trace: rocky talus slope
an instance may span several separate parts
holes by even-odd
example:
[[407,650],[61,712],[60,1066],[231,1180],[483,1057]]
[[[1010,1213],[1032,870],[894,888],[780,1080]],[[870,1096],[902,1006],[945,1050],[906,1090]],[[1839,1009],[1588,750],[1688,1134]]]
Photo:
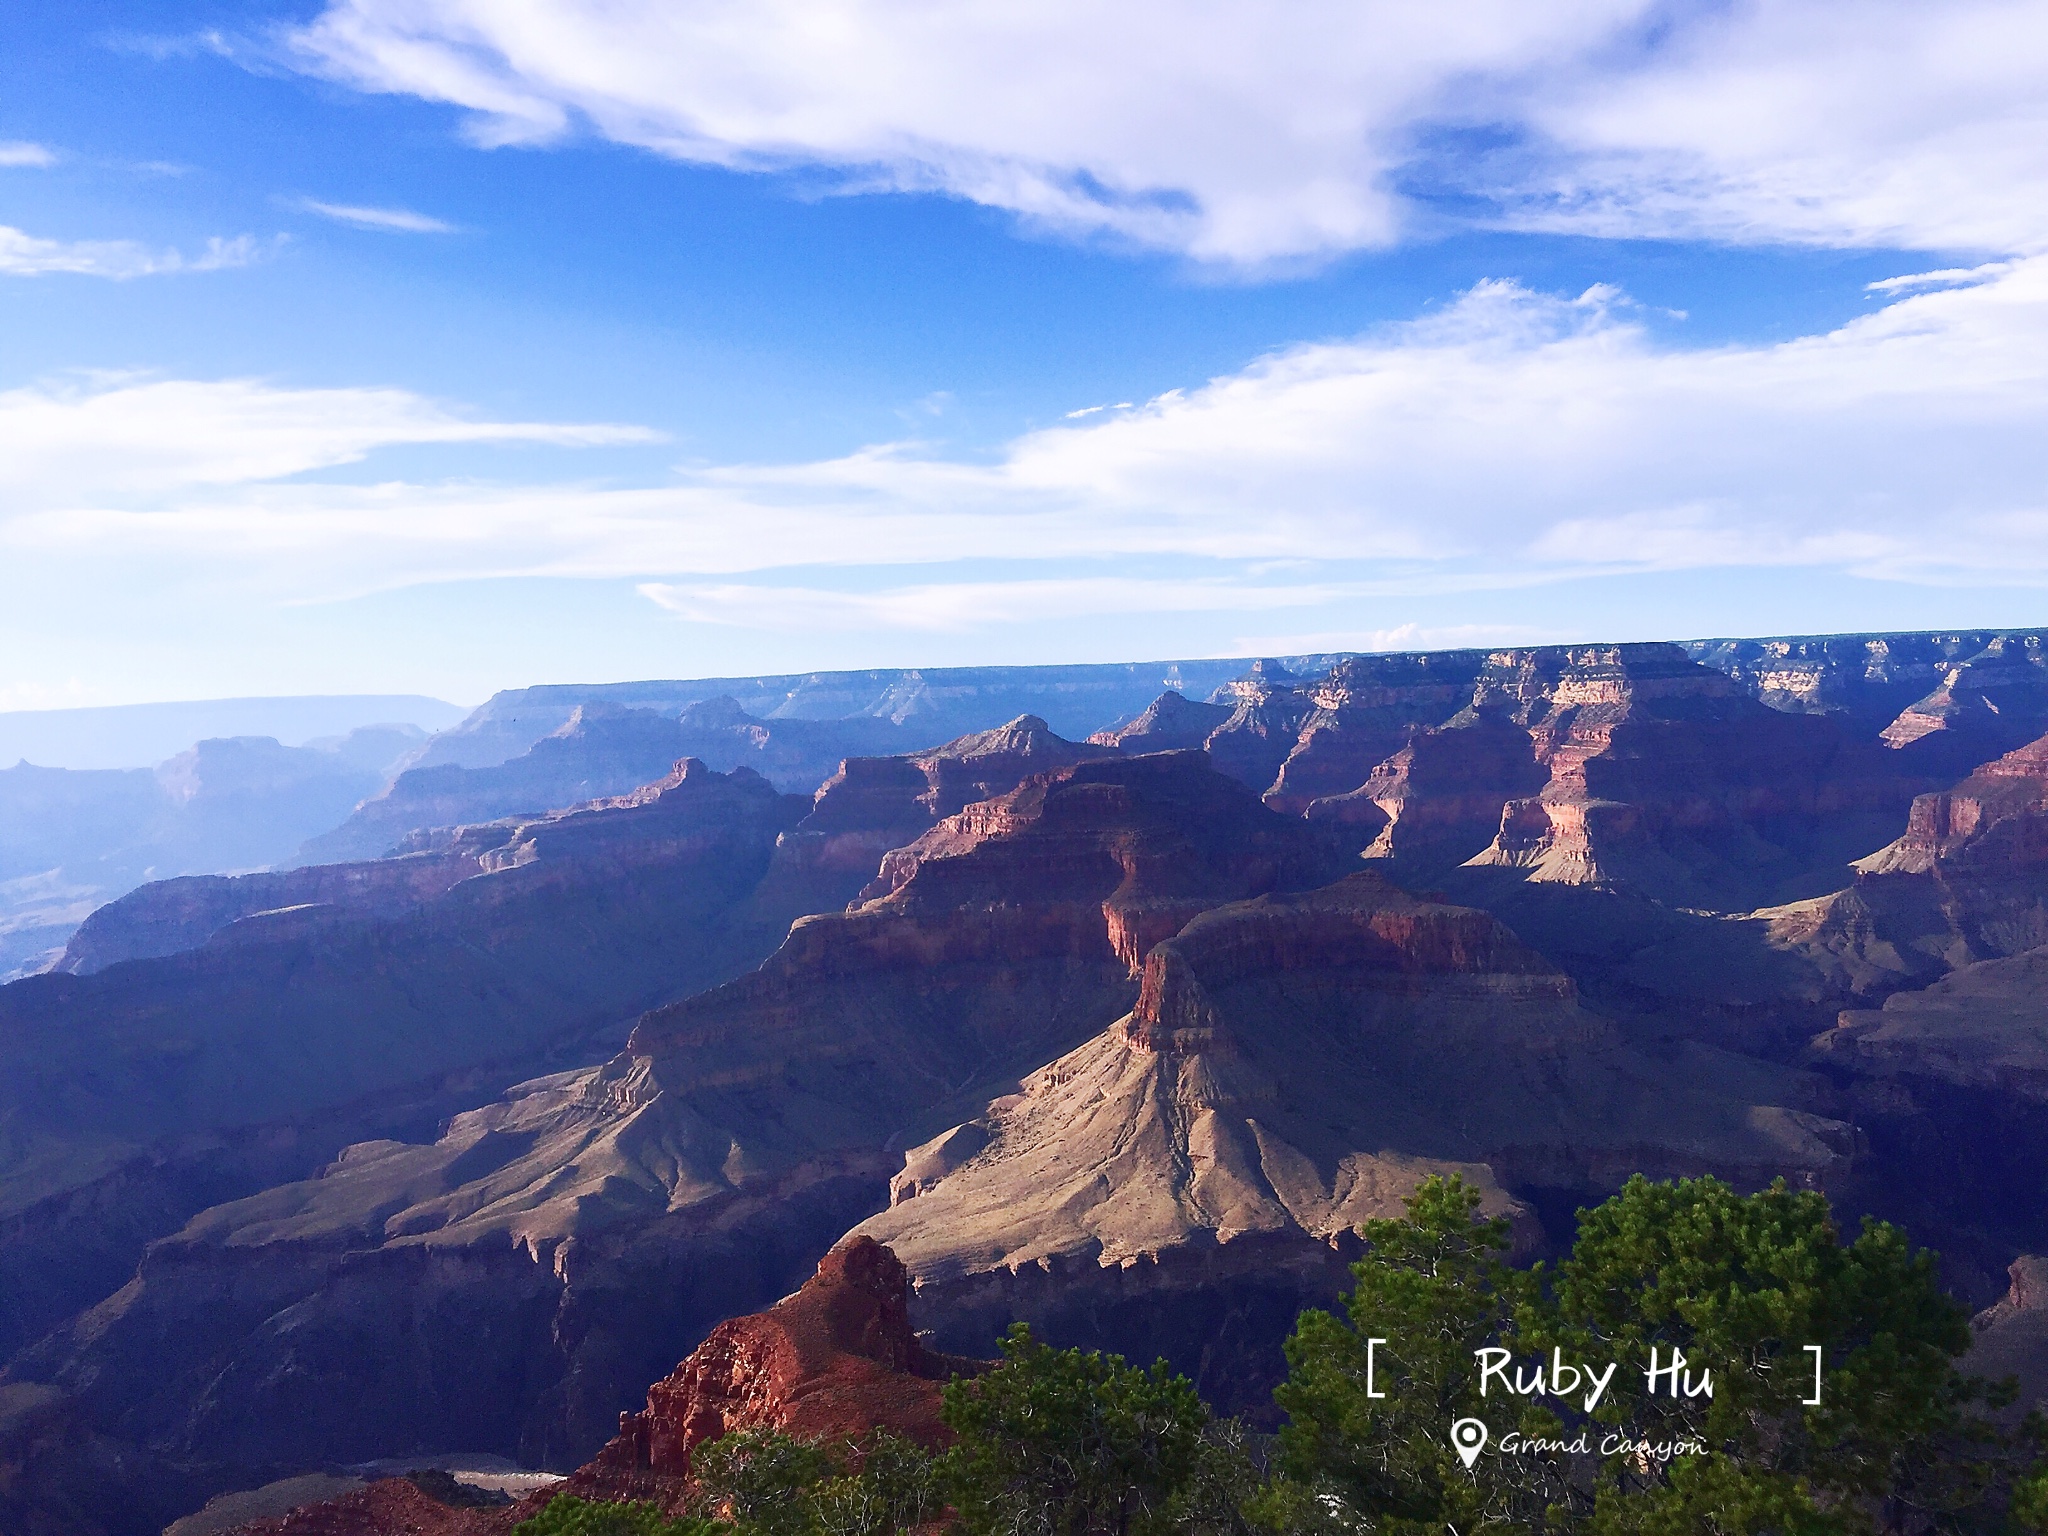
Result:
[[1827,1094],[1812,1077],[1699,1046],[1649,1056],[1579,1005],[1574,985],[1486,913],[1412,898],[1367,872],[1324,889],[1217,907],[1149,950],[1134,1010],[974,1118],[907,1152],[889,1210],[858,1228],[899,1252],[915,1277],[915,1318],[949,1348],[984,1348],[1009,1317],[1023,1316],[1061,1343],[1111,1336],[1134,1354],[1166,1353],[1219,1404],[1257,1411],[1279,1375],[1279,1341],[1301,1305],[1329,1302],[1343,1282],[1360,1223],[1400,1213],[1402,1199],[1430,1172],[1459,1172],[1486,1191],[1488,1209],[1515,1215],[1527,1248],[1544,1241],[1538,1217],[1510,1191],[1554,1188],[1592,1199],[1638,1170],[1658,1176],[1713,1172],[1750,1186],[1780,1175],[1823,1188],[1848,1172],[1855,1133],[1816,1110]]

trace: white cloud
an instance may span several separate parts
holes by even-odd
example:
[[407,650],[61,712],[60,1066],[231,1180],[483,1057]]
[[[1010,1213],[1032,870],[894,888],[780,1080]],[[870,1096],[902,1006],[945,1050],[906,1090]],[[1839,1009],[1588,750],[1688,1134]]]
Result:
[[0,141],[0,168],[12,168],[17,167],[42,168],[54,165],[56,158],[55,153],[46,146],[28,141]]
[[1076,577],[917,584],[864,592],[759,583],[641,583],[640,594],[689,621],[764,630],[909,631],[958,634],[993,625],[1117,614],[1192,614],[1288,610],[1378,595],[1376,583],[1311,582],[1292,584],[1246,583],[1230,579],[1182,580],[1128,577]]
[[1747,0],[1677,8],[1647,0],[1538,5],[1492,0],[1428,7],[1397,0],[1222,0],[1199,6],[1140,0],[1108,8],[1072,0],[1004,0],[951,8],[909,0],[328,0],[327,10],[288,39],[300,66],[359,87],[458,104],[482,144],[544,143],[581,128],[681,159],[745,169],[832,167],[857,188],[945,191],[1068,233],[1100,233],[1229,265],[1311,258],[1396,240],[1414,216],[1404,185],[1481,196],[1509,223],[1598,234],[2028,252],[2048,245],[2048,13],[2039,0]]
[[[1679,350],[1659,346],[1612,289],[1565,299],[1500,281],[1480,285],[1442,313],[1346,342],[1297,347],[1137,407],[1025,434],[990,461],[958,462],[911,443],[876,445],[831,461],[688,469],[665,484],[324,483],[302,477],[389,444],[533,441],[599,446],[648,438],[635,428],[479,421],[400,390],[288,390],[245,382],[128,381],[0,394],[0,541],[17,571],[84,550],[232,581],[271,599],[318,600],[415,584],[510,576],[632,578],[671,610],[714,623],[763,622],[940,632],[1051,612],[1268,612],[1382,596],[1500,590],[1589,575],[1709,567],[1815,567],[1923,582],[2048,583],[2048,256],[2017,261],[1964,285],[1905,295],[1834,331],[1782,343]],[[905,581],[902,568],[977,562],[972,579]],[[1328,614],[1286,628],[1335,629]]]
[[189,493],[192,487],[243,485],[359,461],[377,448],[396,445],[527,442],[583,446],[655,441],[659,435],[633,426],[474,420],[406,390],[369,388],[287,389],[252,380],[184,381],[117,376],[0,391],[0,488],[18,508],[73,504],[80,498],[123,495],[149,506],[165,493]]
[[167,273],[210,271],[244,266],[261,258],[269,248],[249,236],[210,239],[204,252],[192,257],[174,250],[153,250],[136,241],[63,241],[31,236],[16,227],[0,226],[0,275],[33,276],[55,273],[87,275],[120,280]]
[[1392,626],[1294,633],[1240,635],[1230,647],[1232,654],[1300,655],[1350,651],[1369,652],[1438,650],[1565,643],[1576,637],[1577,632],[1510,624],[1427,625],[1411,622]]
[[309,198],[301,201],[298,206],[323,217],[364,229],[410,233],[452,233],[457,227],[442,220],[406,209],[329,203]]
[[1920,289],[1963,286],[1984,282],[2009,270],[2009,262],[1984,263],[1970,268],[1950,268],[1898,276],[1865,284],[1865,291],[1874,293],[1899,294]]

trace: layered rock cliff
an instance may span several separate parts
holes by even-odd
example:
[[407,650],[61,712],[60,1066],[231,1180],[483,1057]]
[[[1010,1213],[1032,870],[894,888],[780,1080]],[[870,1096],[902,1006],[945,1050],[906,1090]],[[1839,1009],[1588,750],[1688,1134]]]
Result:
[[1694,659],[1723,671],[1761,701],[1782,711],[1835,714],[1857,736],[1879,739],[1905,756],[1915,772],[1948,780],[2048,729],[2048,635],[2037,630],[1915,633],[1688,642],[1686,649]]
[[1212,734],[1232,718],[1233,710],[1220,704],[1194,701],[1173,690],[1161,694],[1138,717],[1116,728],[1091,734],[1090,742],[1142,752],[1203,748]]
[[1009,1316],[1024,1316],[1054,1339],[1170,1356],[1218,1403],[1256,1411],[1279,1373],[1278,1343],[1301,1305],[1328,1300],[1343,1283],[1351,1233],[1367,1218],[1399,1214],[1401,1200],[1426,1173],[1459,1171],[1486,1191],[1489,1210],[1514,1212],[1529,1243],[1542,1234],[1514,1191],[1565,1191],[1592,1198],[1640,1170],[1658,1176],[1714,1172],[1751,1186],[1778,1175],[1821,1186],[1846,1175],[1856,1141],[1850,1127],[1815,1111],[1825,1096],[1815,1079],[1695,1045],[1645,1054],[1579,1004],[1572,983],[1485,913],[1411,898],[1370,873],[1322,889],[1218,907],[1148,951],[1137,1005],[1123,1020],[1026,1079],[1020,1091],[907,1155],[890,1210],[857,1229],[896,1250],[914,1275],[914,1317],[948,1347],[981,1347]]
[[306,863],[375,859],[395,849],[408,834],[421,830],[487,822],[510,816],[534,816],[628,791],[658,778],[687,751],[686,733],[677,719],[650,710],[601,704],[577,706],[565,721],[516,757],[482,768],[448,764],[408,768],[382,794],[364,802],[342,824],[304,843],[299,859]]
[[1360,787],[1348,793],[1318,798],[1305,807],[1308,820],[1356,828],[1371,837],[1363,856],[1385,861],[1398,870],[1433,876],[1485,853],[1500,828],[1503,809],[1510,801],[1534,795],[1544,787],[1546,776],[1529,730],[1494,712],[1465,711],[1449,727],[1414,731],[1404,746],[1384,761]]
[[2048,942],[2048,736],[1985,765],[1948,790],[1920,795],[1913,801],[1902,836],[1857,862],[1854,884],[1824,898],[1791,905],[1770,914],[1775,942],[1818,963],[1856,995],[1880,999],[1898,987],[1926,985],[1953,968],[2008,957]]
[[1471,705],[1473,687],[1488,657],[1482,651],[1349,658],[1306,690],[1313,708],[1266,795],[1269,805],[1298,814],[1319,798],[1345,795],[1358,789],[1421,731],[1450,722]]
[[1528,729],[1549,781],[1537,795],[1505,803],[1496,837],[1473,864],[1520,871],[1526,880],[1573,885],[1628,886],[1676,905],[1745,910],[1809,884],[1825,890],[1846,874],[1845,863],[1879,843],[1917,787],[1880,748],[1857,742],[1831,717],[1780,713],[1747,696],[1722,674],[1688,661],[1675,645],[1644,645],[1497,654],[1474,695],[1474,710],[1497,709]]
[[269,737],[208,738],[152,769],[67,770],[22,763],[0,771],[0,982],[46,969],[90,911],[150,878],[255,868],[289,857],[302,840],[333,825],[384,784],[386,769],[424,735],[414,727],[374,727],[303,747],[285,747]]

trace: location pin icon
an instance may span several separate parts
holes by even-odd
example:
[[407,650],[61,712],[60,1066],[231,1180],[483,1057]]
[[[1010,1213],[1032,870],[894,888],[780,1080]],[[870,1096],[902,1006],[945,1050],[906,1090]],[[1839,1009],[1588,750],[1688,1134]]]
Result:
[[1465,1466],[1470,1469],[1489,1439],[1489,1428],[1481,1421],[1475,1418],[1464,1418],[1454,1422],[1450,1432],[1454,1448]]

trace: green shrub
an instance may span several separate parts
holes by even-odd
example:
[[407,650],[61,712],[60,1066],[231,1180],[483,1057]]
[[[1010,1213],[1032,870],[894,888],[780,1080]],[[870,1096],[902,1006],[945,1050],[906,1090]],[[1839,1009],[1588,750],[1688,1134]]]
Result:
[[716,1521],[697,1518],[670,1519],[651,1503],[590,1501],[566,1493],[551,1500],[541,1512],[513,1527],[514,1536],[729,1536],[730,1528]]

